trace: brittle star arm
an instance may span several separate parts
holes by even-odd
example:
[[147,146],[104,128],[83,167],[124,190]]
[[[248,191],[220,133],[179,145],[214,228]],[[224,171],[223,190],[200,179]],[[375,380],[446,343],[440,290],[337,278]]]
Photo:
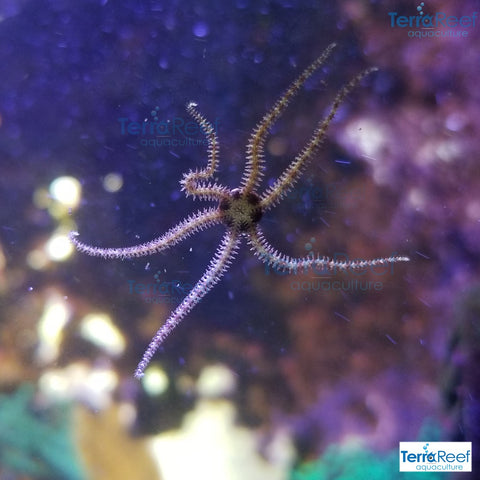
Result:
[[377,70],[376,68],[369,68],[355,77],[342,88],[337,94],[327,117],[319,123],[307,145],[276,181],[263,194],[261,198],[261,206],[264,211],[267,210],[276,204],[291,190],[303,172],[304,169],[324,140],[329,125],[346,96],[355,88],[364,77]]
[[78,232],[70,232],[69,238],[78,250],[89,255],[107,258],[122,258],[120,259],[132,258],[149,255],[160,252],[177,244],[191,235],[207,227],[221,222],[221,215],[216,208],[211,208],[201,210],[183,220],[177,225],[159,237],[149,242],[139,245],[123,248],[102,248],[88,245],[82,242],[78,238]]
[[217,170],[218,166],[219,146],[218,137],[212,124],[196,109],[197,105],[191,101],[186,108],[188,113],[193,117],[200,127],[206,137],[208,144],[208,162],[206,168],[200,170],[192,171],[184,175],[180,183],[187,196],[191,195],[203,199],[221,199],[225,197],[227,192],[227,188],[209,182]]
[[194,307],[219,281],[227,270],[236,254],[240,241],[240,237],[234,233],[228,232],[224,237],[221,243],[207,269],[201,278],[156,333],[146,350],[134,373],[135,378],[141,378],[153,355],[166,338],[182,320]]
[[319,269],[327,269],[331,270],[338,268],[342,270],[353,269],[362,269],[362,268],[398,262],[405,262],[411,260],[405,256],[393,256],[368,260],[338,261],[325,256],[321,257],[305,256],[307,257],[294,258],[278,252],[275,248],[268,243],[258,225],[256,230],[250,233],[248,241],[252,248],[251,249],[260,260],[268,266],[280,271],[286,271],[289,273],[305,272],[312,268]]
[[265,141],[270,129],[278,118],[282,115],[292,98],[296,95],[307,80],[326,60],[336,46],[333,42],[324,51],[310,66],[305,69],[302,73],[290,86],[287,90],[277,101],[272,108],[263,118],[253,131],[247,146],[247,164],[243,175],[241,184],[244,191],[248,193],[254,190],[259,184],[263,175],[264,161],[264,147]]

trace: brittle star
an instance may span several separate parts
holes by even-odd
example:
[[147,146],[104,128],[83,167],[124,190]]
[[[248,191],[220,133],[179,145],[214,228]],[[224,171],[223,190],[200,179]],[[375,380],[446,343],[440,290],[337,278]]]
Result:
[[322,143],[329,125],[346,96],[366,76],[376,69],[370,68],[357,75],[338,92],[327,116],[319,122],[308,143],[273,184],[262,193],[256,193],[264,173],[264,146],[271,127],[283,113],[291,100],[299,91],[309,77],[323,64],[336,45],[332,43],[316,60],[301,73],[253,130],[246,148],[246,165],[239,188],[231,189],[213,182],[213,177],[218,168],[219,146],[217,135],[211,123],[198,111],[195,103],[189,103],[185,109],[199,125],[208,142],[208,162],[205,168],[185,173],[180,183],[186,196],[218,202],[216,206],[201,210],[188,217],[159,237],[147,243],[125,248],[101,248],[88,245],[79,241],[77,232],[71,232],[70,238],[78,250],[93,256],[124,259],[149,255],[163,251],[177,244],[193,234],[211,226],[222,223],[226,229],[225,235],[204,274],[153,337],[135,371],[134,377],[141,378],[156,351],[172,331],[193,308],[219,281],[228,269],[237,252],[242,238],[246,239],[255,255],[268,266],[284,271],[292,272],[305,271],[311,268],[348,269],[357,269],[389,263],[408,261],[408,256],[393,256],[368,260],[338,261],[330,258],[310,255],[302,258],[293,258],[279,252],[267,242],[259,226],[263,214],[274,206],[291,190]]

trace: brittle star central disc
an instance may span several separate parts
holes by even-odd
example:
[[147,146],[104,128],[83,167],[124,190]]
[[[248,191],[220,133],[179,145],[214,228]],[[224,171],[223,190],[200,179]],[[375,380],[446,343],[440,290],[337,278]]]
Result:
[[219,204],[219,209],[222,213],[222,220],[225,225],[237,232],[246,232],[257,224],[260,220],[263,214],[260,202],[260,197],[253,192],[245,194],[239,189],[233,189],[229,196],[221,200]]

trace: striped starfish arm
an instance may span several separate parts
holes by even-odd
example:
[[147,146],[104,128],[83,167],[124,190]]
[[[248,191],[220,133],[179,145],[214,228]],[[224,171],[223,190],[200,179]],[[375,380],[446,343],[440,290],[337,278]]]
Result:
[[260,229],[257,227],[256,231],[251,233],[248,242],[251,246],[251,249],[260,260],[268,266],[279,271],[285,271],[292,273],[304,272],[310,269],[325,269],[332,270],[337,268],[344,271],[351,269],[357,270],[368,267],[383,265],[399,262],[406,262],[410,260],[407,256],[394,256],[365,260],[338,261],[325,256],[321,257],[307,256],[298,258],[294,258],[278,252],[275,248],[268,243]]
[[275,205],[291,190],[302,174],[308,163],[321,145],[325,137],[329,125],[346,97],[361,81],[365,77],[378,69],[375,68],[369,68],[356,76],[341,89],[336,96],[328,115],[324,120],[320,121],[313,135],[308,143],[301,152],[276,181],[266,190],[261,199],[261,205],[264,211]]
[[263,175],[264,161],[264,145],[270,129],[278,118],[282,115],[292,98],[296,95],[307,80],[325,61],[336,46],[333,42],[324,51],[312,64],[305,69],[299,77],[295,80],[281,97],[277,101],[271,109],[263,118],[253,131],[247,146],[247,162],[242,179],[241,185],[245,192],[252,192],[259,184]]
[[206,137],[208,144],[208,160],[206,168],[185,174],[180,183],[187,196],[191,195],[198,198],[207,200],[224,198],[228,190],[224,187],[212,183],[213,176],[217,170],[219,161],[219,141],[214,127],[197,109],[195,103],[191,102],[186,107],[187,111],[199,125],[201,129]]
[[116,258],[125,259],[139,257],[149,255],[163,251],[179,243],[193,234],[202,230],[207,227],[221,222],[221,215],[216,208],[213,207],[199,211],[183,220],[179,224],[172,228],[163,235],[149,242],[131,247],[121,248],[103,248],[89,245],[82,242],[78,239],[78,232],[70,232],[69,236],[70,240],[74,245],[78,251],[94,256],[110,259]]
[[172,313],[152,339],[134,373],[135,378],[141,378],[144,374],[144,372],[154,354],[166,338],[183,319],[208,292],[217,284],[229,267],[237,252],[240,242],[240,237],[232,233],[227,233],[224,237],[206,271],[189,293]]

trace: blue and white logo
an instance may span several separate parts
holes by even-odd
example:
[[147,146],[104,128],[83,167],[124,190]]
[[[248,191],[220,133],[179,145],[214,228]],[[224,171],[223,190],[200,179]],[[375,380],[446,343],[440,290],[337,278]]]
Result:
[[439,471],[444,471],[471,472],[472,450],[472,442],[399,442],[399,468],[400,472]]
[[390,23],[390,27],[396,29],[405,29],[409,37],[412,38],[457,37],[467,37],[472,29],[476,27],[478,22],[479,12],[473,12],[469,15],[464,15],[460,16],[450,15],[444,12],[434,12],[430,13],[425,11],[425,2],[422,2],[417,5],[415,15],[403,15],[395,11],[388,12]]

